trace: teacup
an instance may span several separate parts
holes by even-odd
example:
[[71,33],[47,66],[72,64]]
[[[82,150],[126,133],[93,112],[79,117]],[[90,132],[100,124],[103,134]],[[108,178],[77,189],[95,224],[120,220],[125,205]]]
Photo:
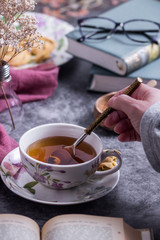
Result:
[[[42,162],[35,159],[30,156],[26,153],[27,148],[33,143],[40,139],[56,136],[66,136],[70,137],[77,138],[83,133],[85,128],[76,125],[63,123],[52,123],[50,124],[41,125],[31,129],[23,134],[19,142],[19,146],[21,159],[24,166],[27,171],[35,180],[44,185],[51,188],[56,189],[66,189],[77,186],[87,181],[87,179],[95,174],[100,175],[107,175],[112,174],[119,170],[122,164],[122,160],[119,152],[115,150],[110,149],[106,151],[103,150],[103,145],[101,139],[93,132],[86,137],[85,141],[93,147],[96,153],[96,156],[90,160],[85,162],[71,165],[58,165],[47,163]],[[109,170],[103,171],[97,171],[99,164],[104,158],[111,155],[117,157],[117,163],[115,167]]]

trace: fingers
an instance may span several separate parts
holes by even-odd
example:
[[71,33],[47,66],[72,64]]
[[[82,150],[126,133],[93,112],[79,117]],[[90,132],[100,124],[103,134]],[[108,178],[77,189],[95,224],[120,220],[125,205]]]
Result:
[[123,120],[126,116],[123,112],[119,111],[115,111],[111,113],[104,121],[104,125],[105,125],[110,128],[111,126],[111,128],[115,126],[119,121],[121,121],[122,118]]
[[124,133],[122,132],[128,131],[132,129],[133,129],[133,127],[129,119],[128,118],[124,118],[126,119],[123,119],[116,124],[114,128],[114,131],[119,134]]
[[[124,116],[124,118],[123,118],[113,125],[112,124],[112,128],[114,128],[114,131],[118,134],[119,134],[118,140],[122,142],[135,141],[140,141],[140,137],[138,133],[136,132],[131,123],[129,119]],[[118,121],[118,118],[117,119]]]
[[122,133],[118,136],[118,140],[122,142],[138,141],[141,141],[140,136],[137,132],[135,132],[133,128],[128,131]]
[[118,139],[118,140],[122,142],[135,141],[140,141],[140,137],[139,135],[134,129],[130,121],[126,115],[123,112],[119,111],[115,111],[111,113],[104,122],[105,126],[109,128],[113,128],[116,133],[119,134]]
[[126,114],[120,111],[114,111],[105,119],[104,124],[106,127],[113,128],[116,133],[119,134],[118,139],[119,141],[123,142],[136,141],[140,141],[140,136],[136,131],[130,121]]
[[108,101],[108,105],[114,109],[119,110],[123,112],[127,115],[129,115],[127,114],[131,111],[129,110],[133,108],[131,107],[137,106],[137,100],[132,98],[131,97],[127,95],[121,94],[122,95],[114,96]]

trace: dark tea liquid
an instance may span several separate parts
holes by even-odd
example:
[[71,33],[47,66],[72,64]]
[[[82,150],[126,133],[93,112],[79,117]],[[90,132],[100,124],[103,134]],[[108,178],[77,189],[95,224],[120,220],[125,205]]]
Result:
[[28,148],[26,152],[28,155],[39,161],[47,163],[63,165],[69,165],[73,164],[82,163],[90,160],[96,156],[96,153],[93,147],[87,143],[83,141],[76,149],[76,153],[75,156],[72,155],[63,147],[72,145],[76,140],[75,138],[62,136],[53,136],[55,137],[50,137],[42,139],[39,140],[31,144]]

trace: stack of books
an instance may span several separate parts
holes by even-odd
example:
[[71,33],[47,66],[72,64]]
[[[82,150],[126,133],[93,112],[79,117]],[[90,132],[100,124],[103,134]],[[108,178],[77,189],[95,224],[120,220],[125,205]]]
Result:
[[[121,89],[132,82],[134,78],[141,77],[145,83],[152,79],[157,80],[157,87],[160,88],[160,70],[159,72],[160,64],[160,39],[158,39],[158,44],[147,43],[147,44],[132,41],[127,38],[125,34],[114,34],[108,39],[101,41],[83,41],[81,42],[77,41],[81,36],[78,26],[74,30],[67,35],[69,45],[67,50],[70,54],[83,59],[92,63],[89,82],[88,86],[88,90],[105,92],[116,91]],[[130,0],[98,16],[112,19],[117,22],[124,22],[133,19],[142,19],[160,22],[160,16],[159,12],[160,6],[160,1],[154,0]]]

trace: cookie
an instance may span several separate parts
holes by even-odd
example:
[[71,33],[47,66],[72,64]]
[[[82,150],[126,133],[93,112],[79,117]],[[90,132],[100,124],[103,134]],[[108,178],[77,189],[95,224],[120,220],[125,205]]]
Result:
[[5,56],[4,60],[8,62],[9,60],[9,64],[12,66],[19,67],[19,66],[27,64],[31,62],[40,63],[41,63],[46,60],[49,59],[52,52],[55,48],[56,46],[55,42],[50,39],[46,37],[41,37],[40,40],[43,41],[41,48],[38,48],[36,43],[35,42],[35,47],[32,48],[30,52],[29,52],[26,50],[20,53],[15,57],[11,60],[10,60],[14,53],[14,49],[13,51],[11,47],[10,47],[6,55]]
[[37,63],[40,63],[48,59],[48,57],[49,59],[52,52],[55,48],[55,42],[50,39],[46,37],[42,37],[39,39],[43,41],[43,46],[42,44],[41,48],[32,48],[31,52],[30,52],[33,56],[33,61]]
[[13,55],[14,51],[9,51],[5,56],[4,60],[8,62],[9,60],[9,64],[12,66],[15,66],[16,67],[30,63],[32,58],[31,54],[26,50],[20,53],[15,57],[12,57],[14,58],[10,60],[10,59]]

